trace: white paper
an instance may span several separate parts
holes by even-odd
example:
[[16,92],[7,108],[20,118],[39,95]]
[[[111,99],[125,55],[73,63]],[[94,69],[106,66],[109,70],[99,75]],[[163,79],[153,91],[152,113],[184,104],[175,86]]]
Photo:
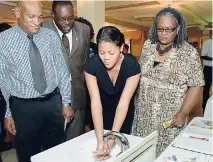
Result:
[[64,132],[66,129],[67,123],[67,119],[65,117],[64,128]]

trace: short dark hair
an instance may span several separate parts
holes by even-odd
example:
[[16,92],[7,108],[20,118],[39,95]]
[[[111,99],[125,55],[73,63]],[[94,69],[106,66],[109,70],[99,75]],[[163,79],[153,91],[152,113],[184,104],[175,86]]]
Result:
[[57,5],[62,5],[60,6],[65,5],[71,5],[73,8],[73,5],[71,1],[58,1],[54,0],[52,3],[52,12],[55,13],[57,12],[55,12],[56,10]]
[[104,26],[106,27],[102,27],[98,32],[96,40],[97,44],[99,44],[101,42],[111,42],[116,44],[114,45],[121,47],[123,45],[125,41],[123,33],[120,32],[120,30],[113,26]]
[[128,49],[127,50],[128,52],[129,48],[129,45],[128,44],[124,44],[124,48]]
[[93,39],[95,34],[94,35],[94,31],[92,23],[90,22],[86,19],[82,17],[76,17],[75,20],[85,24],[89,26],[90,28],[90,39]]
[[180,28],[175,38],[173,43],[174,45],[174,47],[181,47],[184,42],[187,41],[187,24],[185,19],[183,15],[177,10],[173,8],[167,7],[169,8],[165,8],[162,10],[155,16],[154,21],[149,31],[149,36],[148,36],[152,43],[156,43],[158,42],[157,29],[157,25],[158,21],[161,16],[170,16],[174,18],[176,23],[176,24],[180,26]]
[[6,23],[0,23],[0,32],[2,32],[10,28],[12,27],[8,24]]

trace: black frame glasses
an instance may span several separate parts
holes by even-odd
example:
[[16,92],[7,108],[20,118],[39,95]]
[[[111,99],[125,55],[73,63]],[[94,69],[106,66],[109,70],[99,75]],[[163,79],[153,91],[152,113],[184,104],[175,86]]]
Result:
[[177,27],[177,26],[173,28],[167,28],[157,27],[157,31],[162,33],[164,30],[166,33],[170,33],[174,32]]
[[74,22],[75,20],[75,16],[71,16],[67,18],[63,18],[61,17],[60,19],[57,15],[53,14],[53,15],[56,19],[58,22],[63,23],[66,21],[70,22]]

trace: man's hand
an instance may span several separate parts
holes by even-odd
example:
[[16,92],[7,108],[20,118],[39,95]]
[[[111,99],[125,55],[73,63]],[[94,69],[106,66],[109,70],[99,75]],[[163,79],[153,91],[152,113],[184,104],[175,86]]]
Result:
[[4,119],[4,126],[7,131],[13,135],[16,135],[16,130],[14,121],[12,117],[8,117]]
[[63,107],[62,110],[62,115],[63,115],[66,120],[67,118],[67,123],[68,123],[72,120],[74,116],[74,112],[71,106],[65,106],[67,107]]

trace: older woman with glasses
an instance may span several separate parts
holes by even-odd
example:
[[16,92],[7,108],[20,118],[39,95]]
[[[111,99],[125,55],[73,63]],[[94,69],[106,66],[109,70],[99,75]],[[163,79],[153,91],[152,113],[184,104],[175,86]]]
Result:
[[[174,8],[165,8],[156,15],[154,22],[149,32],[149,38],[145,43],[143,47],[140,61],[142,79],[141,79],[138,91],[135,114],[132,131],[134,135],[145,137],[152,132],[157,130],[159,135],[158,137],[157,154],[158,155],[170,144],[183,128],[187,120],[189,113],[199,99],[204,83],[201,62],[198,54],[195,48],[194,48],[186,42],[187,36],[186,22],[182,14]],[[168,122],[169,128],[162,124],[166,122]]]

